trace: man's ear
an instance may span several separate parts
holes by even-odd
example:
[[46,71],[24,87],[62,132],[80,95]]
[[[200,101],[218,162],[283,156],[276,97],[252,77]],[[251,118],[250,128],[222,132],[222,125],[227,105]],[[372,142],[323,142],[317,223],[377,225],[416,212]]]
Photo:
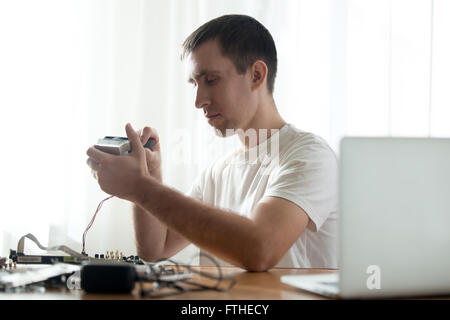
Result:
[[258,60],[254,62],[250,68],[252,80],[252,89],[255,90],[261,88],[266,82],[268,70],[267,66],[265,62],[261,60]]

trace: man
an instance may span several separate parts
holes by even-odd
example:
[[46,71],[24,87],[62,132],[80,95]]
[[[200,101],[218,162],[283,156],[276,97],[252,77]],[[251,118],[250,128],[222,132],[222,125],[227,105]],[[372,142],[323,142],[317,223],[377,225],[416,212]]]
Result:
[[[140,137],[129,123],[125,126],[127,135],[134,147],[129,155],[117,156],[104,153],[92,147],[88,149],[88,163],[97,177],[101,189],[108,193],[133,202],[135,234],[138,255],[149,261],[170,257],[191,243],[218,258],[250,271],[264,271],[274,266],[295,267],[336,267],[337,195],[337,162],[334,153],[320,137],[304,132],[285,122],[278,113],[273,97],[274,83],[277,66],[277,56],[274,41],[265,27],[251,17],[239,15],[227,15],[215,19],[203,25],[187,38],[184,44],[182,57],[188,65],[189,79],[196,93],[195,107],[202,110],[209,123],[221,137],[236,131],[244,147],[205,169],[194,185],[189,197],[162,184],[159,136],[153,128],[145,127]],[[239,161],[249,158],[249,152],[258,148],[264,144],[278,150],[275,156],[266,154],[263,147],[256,161]],[[151,137],[155,138],[156,144],[152,151],[141,147]],[[269,133],[265,136],[257,134],[256,139],[246,139],[248,130]]]

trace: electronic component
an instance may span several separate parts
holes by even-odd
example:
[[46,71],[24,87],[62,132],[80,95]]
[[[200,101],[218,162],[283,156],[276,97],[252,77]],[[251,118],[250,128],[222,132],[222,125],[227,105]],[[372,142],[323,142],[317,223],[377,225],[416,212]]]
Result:
[[49,280],[53,278],[74,273],[78,270],[80,270],[80,266],[78,266],[67,264],[54,264],[54,265],[31,269],[20,272],[16,272],[0,273],[0,289],[5,290],[41,282]]
[[[43,246],[34,235],[29,233],[21,237],[18,242],[17,251],[11,249],[9,257],[14,263],[25,264],[43,264],[66,263],[79,264],[90,259],[87,255],[83,255],[68,247],[63,245],[60,246],[48,247]],[[50,251],[61,251],[69,255],[64,256],[46,255],[25,255],[24,251],[25,247],[25,239],[28,239],[34,242],[41,250]]]
[[[0,290],[15,290],[24,287],[31,289],[35,284],[49,286],[65,286],[70,289],[82,289],[88,292],[131,293],[137,281],[141,284],[140,296],[145,297],[162,297],[189,291],[211,290],[222,291],[229,290],[237,280],[232,277],[224,277],[218,263],[213,257],[201,252],[199,254],[211,259],[217,267],[218,275],[211,274],[191,269],[189,265],[181,265],[172,260],[167,259],[152,263],[144,262],[137,256],[125,256],[117,250],[107,251],[106,258],[104,254],[97,254],[93,257],[79,253],[65,246],[60,246],[47,248],[41,245],[34,235],[28,234],[20,238],[17,251],[11,250],[8,264],[9,270],[0,270]],[[24,255],[24,243],[25,239],[29,239],[36,243],[42,250],[59,250],[70,254],[67,256]],[[201,277],[205,277],[211,280],[216,280],[215,285],[209,285],[190,280],[192,273],[197,273]],[[16,263],[35,265],[28,270],[21,269],[15,270]],[[146,289],[141,285],[148,281],[153,287]],[[6,265],[6,259],[2,259],[2,263]],[[223,282],[228,282],[228,286],[223,286]],[[41,266],[44,264],[50,264],[50,266]],[[173,265],[164,265],[168,263]]]
[[102,262],[90,262],[83,264],[81,271],[81,288],[87,292],[94,293],[104,292],[111,293],[128,293],[132,291],[136,281],[145,282],[150,281],[154,283],[174,283],[178,281],[184,281],[191,278],[191,273],[187,270],[176,270],[182,268],[176,268],[159,265],[159,268],[154,265],[135,265],[124,263],[113,264]]
[[134,266],[126,263],[115,264],[95,263],[88,263],[81,268],[81,288],[87,292],[97,292],[120,293],[129,293],[134,288],[135,282],[137,279],[136,270]]
[[10,250],[10,257],[13,262],[19,264],[48,264],[61,263],[80,264],[86,261],[90,261],[92,259],[87,256],[66,256],[60,255],[62,256],[54,255],[27,255],[22,253],[18,253],[14,250]]
[[59,263],[80,264],[91,261],[106,262],[114,263],[115,262],[124,262],[139,265],[145,264],[138,256],[130,256],[114,257],[106,256],[103,254],[95,254],[94,258],[87,255],[83,256],[50,255],[27,255],[22,253],[18,253],[14,250],[10,249],[10,256],[11,263],[7,265],[20,264],[50,264]]
[[[98,140],[97,144],[94,145],[96,148],[104,152],[117,155],[122,155],[131,152],[131,142],[125,137],[106,136]],[[146,148],[152,149],[155,144],[155,139],[150,138],[144,146]]]
[[[104,254],[97,254],[93,257],[91,257],[86,254],[79,253],[72,249],[64,245],[60,246],[48,247],[43,246],[33,234],[28,234],[21,237],[18,243],[17,251],[11,249],[9,257],[11,261],[8,265],[13,267],[13,263],[22,264],[52,264],[59,263],[80,264],[91,261],[106,261],[111,263],[118,262],[124,262],[134,264],[136,265],[145,263],[137,256],[132,255],[130,256],[125,256],[117,250],[115,256],[113,251],[107,253],[106,258]],[[41,249],[47,251],[61,251],[69,255],[27,255],[24,253],[25,245],[25,239],[28,239],[32,241]]]

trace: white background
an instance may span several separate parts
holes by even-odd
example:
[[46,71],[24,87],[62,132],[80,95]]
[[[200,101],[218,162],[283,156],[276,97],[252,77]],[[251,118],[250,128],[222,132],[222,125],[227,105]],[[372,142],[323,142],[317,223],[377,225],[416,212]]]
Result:
[[[86,149],[105,135],[125,135],[124,126],[130,121],[136,129],[148,125],[156,128],[161,136],[164,183],[186,193],[192,181],[209,162],[237,144],[234,138],[223,140],[215,137],[199,110],[194,109],[192,91],[186,80],[179,56],[181,43],[196,28],[207,21],[223,14],[237,13],[253,15],[271,31],[278,49],[279,70],[275,85],[275,100],[283,118],[301,129],[313,132],[324,137],[338,154],[340,138],[345,135],[390,136],[419,136],[450,137],[450,99],[450,0],[227,0],[114,0],[0,0],[0,129],[2,138],[0,175],[0,255],[5,256],[23,234],[34,233],[43,244],[56,245],[64,244],[81,251],[81,237],[99,202],[107,196],[99,188],[86,164]],[[116,249],[127,255],[135,254],[130,203],[114,198],[105,203],[87,237],[87,250],[90,255]],[[196,250],[191,247],[175,257],[186,262]],[[33,244],[27,244],[26,252],[39,252]]]

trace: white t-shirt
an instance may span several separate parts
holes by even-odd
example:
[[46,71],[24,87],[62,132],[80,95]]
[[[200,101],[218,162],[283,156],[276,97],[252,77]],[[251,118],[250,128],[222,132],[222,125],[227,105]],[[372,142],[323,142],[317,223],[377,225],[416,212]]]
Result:
[[[188,195],[211,205],[248,217],[262,198],[269,196],[284,198],[296,204],[306,212],[310,219],[308,226],[276,266],[277,267],[312,268],[337,268],[338,182],[337,159],[333,151],[321,137],[298,129],[291,124],[286,124],[276,133],[260,145],[248,150],[242,148],[223,158],[217,160],[204,170],[196,180]],[[266,142],[266,149],[261,148]],[[218,259],[224,265],[228,264]]]

